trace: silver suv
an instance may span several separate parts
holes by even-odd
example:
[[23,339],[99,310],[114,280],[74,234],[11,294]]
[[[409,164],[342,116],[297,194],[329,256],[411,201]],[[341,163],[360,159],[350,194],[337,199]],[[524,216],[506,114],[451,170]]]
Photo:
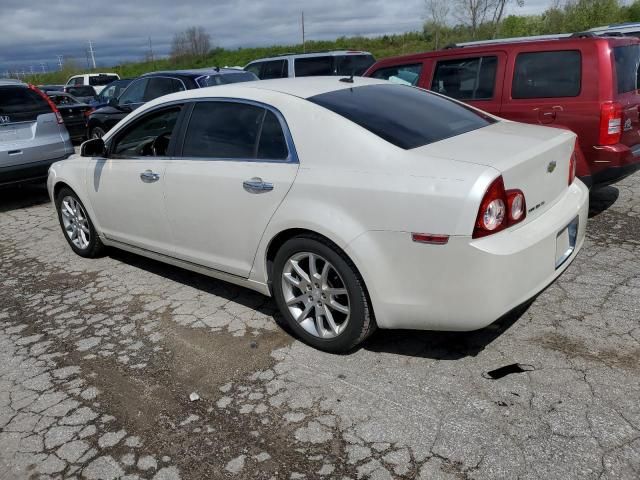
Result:
[[339,51],[331,51],[300,54],[285,54],[274,57],[260,59],[249,63],[244,69],[255,74],[262,80],[287,77],[352,75],[361,76],[376,60],[370,52],[346,50]]
[[69,135],[64,125],[62,117],[55,106],[46,95],[33,86],[14,80],[0,79],[0,186],[47,178],[48,167],[56,161],[66,158],[74,152]]

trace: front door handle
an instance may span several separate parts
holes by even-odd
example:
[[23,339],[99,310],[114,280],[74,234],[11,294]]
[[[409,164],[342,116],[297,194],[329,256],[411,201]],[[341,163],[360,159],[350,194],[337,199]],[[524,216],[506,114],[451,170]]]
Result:
[[140,175],[141,180],[146,183],[152,183],[157,181],[160,179],[160,175],[150,170],[143,171]]
[[273,184],[268,182],[264,182],[260,177],[254,177],[249,180],[245,180],[243,183],[243,188],[247,191],[251,193],[257,193],[261,192],[270,191],[274,188]]

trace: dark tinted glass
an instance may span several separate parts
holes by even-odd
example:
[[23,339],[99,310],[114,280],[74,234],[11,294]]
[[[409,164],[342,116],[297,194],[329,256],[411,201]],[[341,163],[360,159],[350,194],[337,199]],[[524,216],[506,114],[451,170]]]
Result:
[[403,65],[377,69],[371,76],[374,78],[382,79],[401,84],[414,86],[418,84],[422,68],[422,64],[411,64],[409,65]]
[[361,76],[369,67],[375,63],[375,59],[370,55],[344,55],[344,56],[335,56],[336,72],[337,75],[350,75]]
[[242,103],[224,102],[200,102],[194,107],[185,137],[182,155],[188,157],[243,159],[255,158],[256,152],[256,144],[260,125],[263,119],[265,110],[259,107]]
[[236,83],[257,80],[257,77],[252,73],[247,71],[245,72],[240,71],[237,73],[229,73],[225,74],[204,76],[197,79],[197,82],[200,87],[205,87]]
[[613,47],[617,82],[617,93],[623,93],[633,91],[639,88],[638,76],[640,65],[640,45],[629,45],[627,46]]
[[321,57],[299,58],[294,60],[295,74],[296,77],[311,76],[322,76],[333,75],[333,59],[330,55],[325,57]]
[[7,123],[31,121],[35,121],[39,115],[43,114],[52,113],[51,108],[44,98],[34,91],[28,88],[20,86],[2,86],[0,89],[0,116],[4,117],[1,123]]
[[483,116],[470,109],[440,96],[410,86],[385,84],[387,85],[371,85],[345,89],[310,97],[308,100],[326,108],[350,120],[400,148],[409,149],[432,143],[486,126],[495,121],[490,118]]
[[441,61],[437,63],[431,89],[440,93],[457,99],[466,100],[491,99],[493,96],[497,65],[497,57],[493,56],[481,57]]
[[144,94],[148,79],[140,79],[133,82],[123,91],[121,95],[118,99],[118,103],[123,105],[130,104],[135,104],[144,102]]
[[252,73],[257,76],[260,77],[260,73],[262,65],[263,62],[257,62],[246,66],[245,70]]
[[90,86],[74,86],[72,87],[67,87],[66,91],[72,95],[80,97],[87,97],[96,95],[94,88]]
[[257,154],[257,159],[280,160],[285,160],[288,156],[288,150],[284,134],[281,125],[276,116],[273,112],[267,110],[262,127]]
[[49,94],[49,98],[58,106],[71,105],[76,105],[81,103],[71,95],[57,94]]
[[544,52],[522,53],[518,55],[516,59],[512,90],[512,99],[574,97],[579,95],[581,86],[581,56],[579,51],[554,51],[552,52]]
[[90,76],[89,79],[89,84],[93,86],[102,86],[107,85],[112,82],[119,79],[118,78],[118,77],[114,75],[101,75],[97,76]]
[[166,95],[184,90],[184,87],[181,81],[173,78],[157,77],[148,78],[150,79],[144,96],[144,102],[149,101],[164,95]]
[[288,74],[286,67],[286,61],[284,58],[283,60],[269,61],[262,63],[262,69],[259,75],[261,79],[265,79],[286,78]]
[[121,135],[116,139],[112,152],[114,157],[162,156],[166,155],[172,133],[181,109],[179,106],[171,109],[164,110],[147,115],[135,122]]

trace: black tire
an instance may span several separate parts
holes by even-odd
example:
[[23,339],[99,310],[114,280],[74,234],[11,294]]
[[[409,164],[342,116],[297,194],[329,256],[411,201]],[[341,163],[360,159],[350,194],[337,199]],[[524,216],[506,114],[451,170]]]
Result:
[[90,134],[89,138],[93,139],[94,138],[102,138],[105,134],[106,133],[103,128],[99,127],[96,126],[91,128]]
[[77,255],[87,258],[95,258],[99,257],[104,253],[105,247],[101,241],[90,217],[86,214],[86,219],[88,224],[89,234],[88,246],[82,248],[73,243],[66,230],[63,219],[62,208],[63,199],[69,197],[74,198],[86,213],[86,209],[76,194],[70,188],[64,187],[56,194],[55,203],[59,221],[62,231],[64,237],[71,248]]
[[[321,236],[312,234],[305,234],[288,240],[279,249],[274,259],[272,271],[272,287],[276,303],[287,324],[297,337],[309,345],[320,350],[332,353],[347,353],[360,344],[376,330],[375,320],[364,282],[352,261],[334,244]],[[302,252],[309,252],[320,256],[329,261],[341,277],[349,297],[349,319],[344,330],[334,338],[321,338],[308,332],[295,320],[286,303],[282,285],[282,278],[286,262],[293,256]]]

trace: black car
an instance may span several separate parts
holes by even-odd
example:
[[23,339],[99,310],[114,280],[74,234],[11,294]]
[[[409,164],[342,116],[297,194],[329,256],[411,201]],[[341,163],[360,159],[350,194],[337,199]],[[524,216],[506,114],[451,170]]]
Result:
[[104,107],[108,105],[109,101],[113,98],[117,99],[124,90],[135,78],[124,78],[122,79],[116,80],[108,84],[104,88],[90,104],[90,105],[96,109]]
[[80,101],[71,95],[63,92],[49,91],[48,94],[49,97],[57,107],[63,119],[66,128],[72,140],[84,140],[86,137],[87,116],[94,110],[91,106]]
[[108,106],[95,110],[90,116],[88,122],[88,135],[92,138],[100,138],[117,123],[129,113],[146,102],[161,96],[180,91],[234,83],[259,80],[254,74],[240,69],[222,68],[210,68],[206,69],[154,72],[146,74],[133,81],[122,93],[117,99],[112,99]]
[[64,86],[64,92],[70,94],[82,102],[88,103],[94,100],[98,96],[93,86]]
[[64,90],[65,85],[54,85],[48,84],[50,85],[38,85],[38,89],[45,93],[54,92],[63,92]]

